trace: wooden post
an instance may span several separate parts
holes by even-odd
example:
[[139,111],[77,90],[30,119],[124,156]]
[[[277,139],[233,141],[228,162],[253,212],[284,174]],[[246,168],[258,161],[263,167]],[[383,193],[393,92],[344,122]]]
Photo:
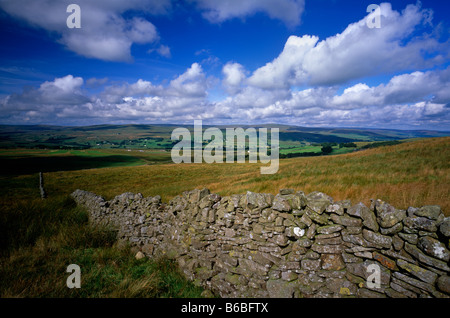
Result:
[[44,185],[43,173],[41,172],[39,172],[39,182],[40,194],[42,199],[45,199],[47,196],[45,192]]

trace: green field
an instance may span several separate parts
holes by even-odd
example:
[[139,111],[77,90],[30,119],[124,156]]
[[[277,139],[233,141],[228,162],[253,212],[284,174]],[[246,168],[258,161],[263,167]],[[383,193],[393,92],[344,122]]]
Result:
[[131,166],[167,163],[172,162],[169,151],[161,150],[146,150],[98,149],[76,150],[59,150],[37,149],[5,149],[0,151],[0,174],[11,175],[16,174],[23,174],[39,172],[64,171],[97,168],[123,166]]
[[[154,149],[160,149],[170,150],[176,142],[171,140],[172,131],[176,128],[181,127],[188,128],[193,136],[193,125],[104,125],[73,127],[67,126],[41,126],[37,125],[21,126],[14,126],[0,125],[0,149],[9,148],[72,149],[139,149],[143,150]],[[346,129],[312,128],[282,125],[261,125],[257,127],[241,126],[245,129],[250,128],[279,128],[280,146],[282,153],[288,153],[286,149],[292,148],[306,152],[310,151],[298,149],[304,146],[317,146],[324,143],[333,143],[338,144],[352,142],[367,142],[449,136],[450,132],[424,131],[377,130],[371,129]],[[216,126],[225,134],[226,128],[234,128],[238,126]],[[203,130],[210,126],[203,125]]]
[[321,146],[300,146],[302,147],[283,148],[279,147],[281,148],[280,151],[281,154],[298,153],[312,152],[319,153],[321,152]]

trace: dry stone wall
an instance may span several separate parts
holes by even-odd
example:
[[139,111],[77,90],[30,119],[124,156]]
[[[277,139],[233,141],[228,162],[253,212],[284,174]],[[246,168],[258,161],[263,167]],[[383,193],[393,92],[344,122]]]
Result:
[[159,196],[145,198],[140,194],[124,193],[109,201],[89,192],[77,190],[71,195],[77,203],[86,207],[92,223],[109,225],[117,230],[118,238],[129,242],[149,257],[163,255],[175,259],[187,277],[220,297],[390,297],[427,297],[448,298],[450,294],[449,259],[450,217],[445,218],[439,206],[410,207],[406,210],[400,210],[380,200],[372,200],[370,208],[361,203],[353,205],[349,200],[336,202],[329,196],[320,192],[305,193],[284,188],[276,195],[248,192],[244,194],[221,197],[205,189],[185,192],[164,204]]

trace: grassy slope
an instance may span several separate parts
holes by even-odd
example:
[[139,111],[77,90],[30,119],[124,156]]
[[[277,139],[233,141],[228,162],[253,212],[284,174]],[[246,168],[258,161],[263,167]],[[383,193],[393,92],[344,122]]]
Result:
[[271,193],[276,194],[282,188],[292,188],[306,192],[321,191],[331,195],[335,200],[350,199],[355,203],[361,201],[368,204],[370,198],[380,198],[400,208],[430,204],[439,204],[446,214],[450,215],[450,137],[414,141],[399,145],[334,156],[284,159],[280,161],[280,170],[275,175],[260,175],[260,164],[171,164],[129,167],[121,167],[61,172],[54,172],[46,174],[47,191],[51,194],[67,194],[78,188],[95,192],[109,198],[127,191],[140,192],[145,195],[161,195],[165,201],[185,191],[196,188],[207,187],[213,192],[225,195],[250,191]]
[[[0,298],[21,297],[66,297],[85,297],[106,298],[119,297],[125,298],[146,297],[156,298],[161,297],[200,297],[202,290],[184,277],[174,262],[164,259],[135,259],[133,250],[129,246],[116,243],[115,233],[107,228],[91,227],[88,223],[88,215],[69,198],[60,196],[46,199],[19,199],[6,201],[3,196],[0,208]],[[66,269],[69,264],[78,264],[81,269],[81,289],[68,289],[65,282],[70,274],[66,273]]]

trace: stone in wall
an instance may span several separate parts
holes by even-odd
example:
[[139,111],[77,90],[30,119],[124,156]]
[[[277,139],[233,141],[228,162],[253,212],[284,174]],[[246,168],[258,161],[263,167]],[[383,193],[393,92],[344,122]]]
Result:
[[138,248],[142,254],[151,257],[162,255],[176,260],[186,276],[197,284],[222,297],[373,297],[408,298],[429,297],[446,298],[450,297],[449,258],[450,218],[445,218],[439,206],[410,207],[406,210],[398,209],[381,200],[373,200],[369,208],[362,203],[353,204],[348,200],[335,202],[332,197],[320,192],[306,193],[284,188],[276,195],[250,192],[221,197],[204,188],[185,192],[164,204],[159,196],[145,198],[140,194],[124,193],[108,201],[90,192],[76,190],[72,195],[75,201],[87,209],[93,224],[106,224],[116,229],[120,240],[126,241]]

